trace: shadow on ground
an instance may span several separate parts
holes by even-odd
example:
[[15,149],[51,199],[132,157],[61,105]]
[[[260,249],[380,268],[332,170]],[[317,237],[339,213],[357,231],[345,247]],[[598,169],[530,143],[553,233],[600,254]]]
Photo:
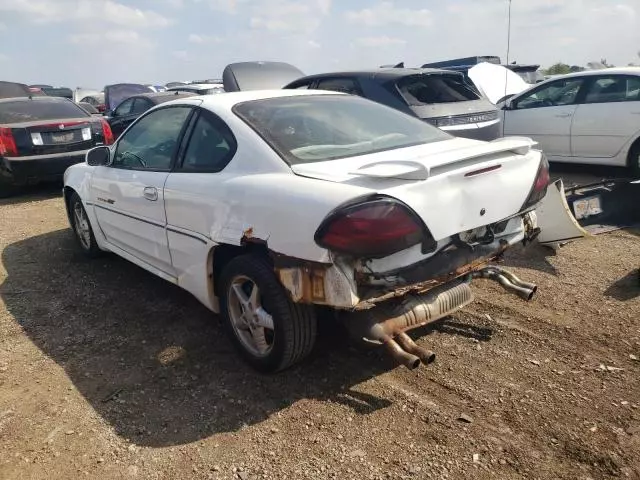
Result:
[[640,296],[640,260],[638,267],[630,272],[625,276],[612,284],[604,293],[607,296],[620,301],[627,301],[636,298]]
[[49,183],[45,183],[23,187],[21,188],[19,192],[9,197],[3,198],[0,197],[0,206],[7,205],[12,205],[36,201],[40,201],[62,196],[62,190],[63,186],[62,182],[51,182]]
[[[205,438],[214,433],[235,431],[245,425],[255,424],[302,398],[328,400],[346,404],[362,415],[390,406],[390,400],[365,394],[352,387],[395,366],[380,352],[362,353],[350,347],[341,328],[330,319],[323,319],[319,344],[314,357],[300,366],[274,376],[259,375],[242,363],[225,337],[216,317],[186,292],[113,255],[108,255],[96,260],[88,260],[78,251],[69,230],[61,230],[14,243],[5,248],[1,258],[9,276],[0,287],[0,293],[9,311],[36,345],[63,368],[76,387],[98,413],[122,436],[139,445],[156,446],[178,445]],[[489,338],[491,332],[479,331],[460,323],[449,325],[444,321],[433,327],[448,333]]]

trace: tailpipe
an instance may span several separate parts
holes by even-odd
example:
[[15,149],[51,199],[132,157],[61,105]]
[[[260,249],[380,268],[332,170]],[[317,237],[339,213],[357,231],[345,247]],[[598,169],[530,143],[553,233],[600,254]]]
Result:
[[416,369],[421,363],[421,359],[417,356],[407,352],[393,339],[391,337],[387,337],[383,342],[386,349],[390,355],[397,363],[405,366],[410,370]]
[[418,345],[404,332],[397,333],[396,339],[400,346],[407,352],[417,357],[425,364],[429,364],[434,362],[436,357],[435,353],[425,348]]
[[417,368],[420,363],[429,364],[435,360],[435,354],[431,351],[416,344],[405,332],[436,321],[447,316],[470,303],[473,299],[473,294],[468,282],[458,282],[439,287],[420,295],[409,294],[401,300],[395,299],[379,304],[374,308],[353,313],[346,321],[346,326],[352,337],[369,343],[382,344],[396,361],[410,369]]
[[473,276],[493,280],[501,284],[505,289],[514,293],[526,301],[531,301],[536,292],[538,287],[534,284],[520,280],[519,278],[512,273],[499,267],[491,266],[473,273]]

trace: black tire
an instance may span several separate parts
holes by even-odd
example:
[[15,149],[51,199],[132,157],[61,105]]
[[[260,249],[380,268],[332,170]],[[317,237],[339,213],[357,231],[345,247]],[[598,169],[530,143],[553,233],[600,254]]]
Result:
[[[69,210],[69,219],[72,229],[73,236],[83,253],[90,258],[96,258],[102,253],[96,241],[92,227],[83,204],[78,194],[73,192],[70,197],[68,206]],[[81,239],[78,227],[76,224],[76,208],[80,209],[83,214],[87,224],[88,230],[88,235],[86,240]]]
[[[273,268],[265,257],[257,254],[247,254],[232,259],[223,270],[220,281],[220,304],[224,327],[236,347],[247,362],[257,370],[266,373],[281,371],[301,361],[310,354],[315,344],[317,331],[317,320],[314,306],[297,304],[289,299],[287,293],[274,274]],[[274,328],[272,332],[270,350],[267,354],[260,356],[256,355],[244,345],[232,323],[230,314],[229,297],[233,282],[240,277],[246,277],[258,287],[262,306],[272,316]]]
[[628,160],[628,164],[630,172],[634,180],[640,179],[640,140],[634,144],[630,150]]

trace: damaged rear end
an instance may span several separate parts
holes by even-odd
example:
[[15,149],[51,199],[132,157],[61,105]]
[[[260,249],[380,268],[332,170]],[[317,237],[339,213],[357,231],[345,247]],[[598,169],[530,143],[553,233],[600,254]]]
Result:
[[332,264],[297,263],[287,258],[276,259],[276,272],[295,302],[327,305],[344,311],[345,324],[354,337],[365,342],[383,345],[398,362],[410,368],[434,361],[435,355],[412,341],[406,332],[442,318],[469,304],[474,299],[470,284],[477,277],[494,280],[524,300],[531,300],[537,287],[521,280],[511,273],[490,264],[512,246],[532,241],[539,233],[534,208],[545,195],[549,181],[548,163],[542,153],[531,148],[533,144],[529,139],[505,139],[487,143],[455,139],[455,147],[417,147],[407,156],[412,160],[395,161],[387,152],[350,161],[302,164],[291,167],[298,175],[367,187],[373,192],[342,204],[327,216],[315,234],[315,243],[330,252]]

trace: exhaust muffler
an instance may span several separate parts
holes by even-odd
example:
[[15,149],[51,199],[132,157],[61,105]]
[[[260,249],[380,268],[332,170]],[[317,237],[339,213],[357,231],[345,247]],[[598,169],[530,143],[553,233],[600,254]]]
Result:
[[417,344],[404,332],[434,322],[447,316],[470,303],[473,299],[473,294],[468,282],[459,282],[436,288],[422,295],[409,295],[401,301],[394,300],[380,304],[371,309],[354,313],[345,323],[352,336],[370,343],[384,345],[389,354],[399,363],[410,369],[417,368],[421,363],[430,364],[435,360],[435,353]]
[[496,266],[489,266],[467,275],[466,280],[458,280],[441,286],[419,295],[409,294],[401,300],[396,299],[381,303],[370,309],[354,312],[346,321],[346,326],[353,338],[374,344],[383,345],[396,362],[414,370],[422,363],[429,364],[435,360],[435,353],[416,344],[405,332],[432,323],[449,315],[472,302],[474,297],[469,283],[472,278],[484,278],[496,281],[506,289],[528,301],[532,299],[537,290],[537,285],[520,280],[515,274]]

